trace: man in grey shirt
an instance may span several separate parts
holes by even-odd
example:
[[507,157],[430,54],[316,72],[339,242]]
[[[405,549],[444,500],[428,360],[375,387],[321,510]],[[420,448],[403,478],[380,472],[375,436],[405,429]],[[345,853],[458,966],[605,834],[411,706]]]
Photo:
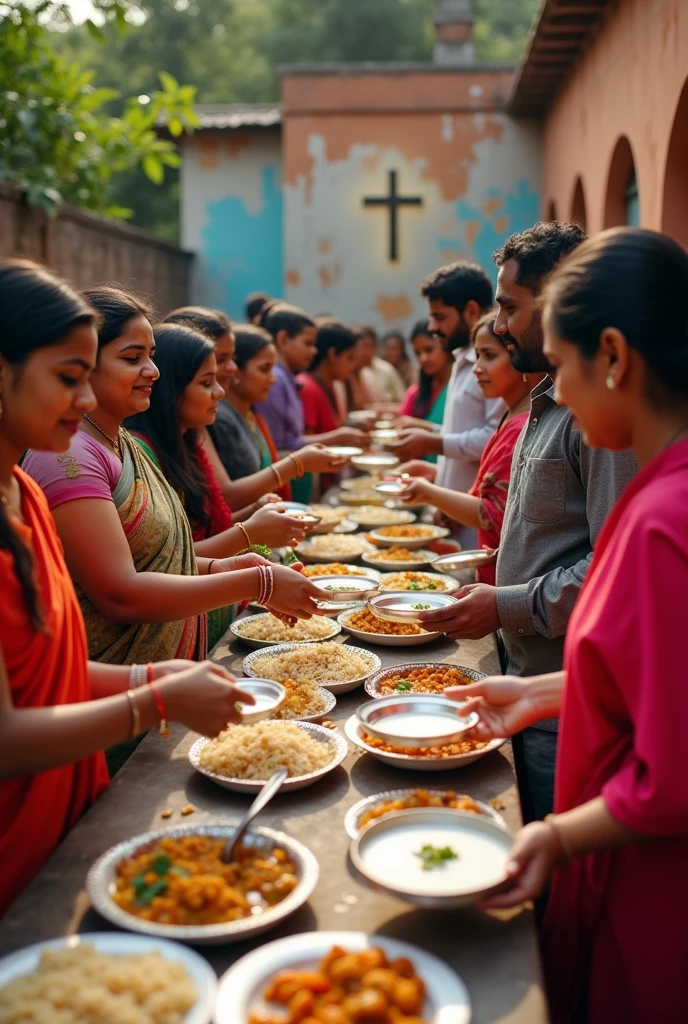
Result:
[[[499,629],[503,667],[507,673],[526,676],[561,670],[566,627],[592,557],[592,547],[610,510],[638,468],[633,454],[586,447],[568,409],[556,405],[552,380],[549,375],[532,391],[530,416],[516,446],[497,562],[497,587],[479,583],[461,589],[461,603],[443,613],[423,613],[424,622],[437,624],[454,639],[479,638]],[[499,311],[494,330],[503,338],[515,368],[523,372],[552,372],[542,352],[543,340],[537,299],[553,267],[585,239],[578,225],[547,222],[510,237],[494,257],[499,269],[497,292]],[[514,746],[525,817],[539,818],[552,811],[557,720],[546,720],[516,736]]]

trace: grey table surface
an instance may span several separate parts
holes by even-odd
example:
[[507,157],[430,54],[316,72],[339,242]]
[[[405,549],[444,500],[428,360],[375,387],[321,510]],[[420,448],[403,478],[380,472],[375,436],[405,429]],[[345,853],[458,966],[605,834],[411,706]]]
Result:
[[[320,880],[310,902],[275,930],[244,943],[198,948],[220,975],[247,951],[284,935],[311,930],[354,930],[402,939],[437,954],[455,969],[467,986],[473,1003],[473,1024],[539,1024],[547,1020],[533,914],[529,907],[506,913],[424,911],[366,886],[354,876],[347,862],[349,839],[342,825],[345,812],[359,799],[383,790],[409,786],[438,786],[454,789],[484,800],[496,798],[504,804],[503,813],[512,832],[521,824],[519,804],[508,744],[466,768],[440,773],[415,773],[392,769],[360,751],[351,752],[344,764],[311,788],[277,797],[257,821],[284,831],[307,845],[320,861]],[[222,789],[192,770],[186,755],[196,736],[175,725],[167,741],[151,731],[114,779],[110,787],[76,825],[0,923],[0,954],[4,955],[35,942],[72,933],[111,930],[111,926],[90,908],[82,885],[92,861],[117,842],[165,824],[237,820],[251,798]],[[499,671],[492,639],[456,644],[443,638],[429,645],[404,649],[370,646],[382,659],[383,667],[403,662],[441,661],[492,672]],[[240,675],[245,647],[220,642],[213,657]],[[332,718],[341,725],[366,697],[362,689],[341,697]],[[191,802],[194,814],[182,818],[180,809]],[[175,813],[166,823],[159,814],[168,807]]]

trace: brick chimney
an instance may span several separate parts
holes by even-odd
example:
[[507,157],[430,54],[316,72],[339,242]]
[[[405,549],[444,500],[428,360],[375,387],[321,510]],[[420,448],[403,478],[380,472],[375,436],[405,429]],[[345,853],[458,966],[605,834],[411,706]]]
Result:
[[433,57],[435,63],[443,65],[470,66],[475,62],[475,53],[473,39],[473,21],[472,0],[440,0],[440,8],[434,22],[436,30],[436,38]]

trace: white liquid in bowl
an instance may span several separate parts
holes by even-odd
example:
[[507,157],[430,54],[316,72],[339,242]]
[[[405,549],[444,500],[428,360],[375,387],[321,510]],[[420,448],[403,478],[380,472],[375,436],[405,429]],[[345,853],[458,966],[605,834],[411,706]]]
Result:
[[375,720],[375,729],[380,733],[407,738],[415,738],[419,739],[445,736],[459,730],[461,723],[460,719],[452,719],[445,715],[435,714],[427,714],[402,713]]
[[[381,885],[421,895],[454,895],[485,890],[504,880],[509,853],[507,844],[495,837],[466,829],[458,823],[454,825],[427,824],[416,823],[385,831],[372,837],[361,846],[360,855],[370,877]],[[430,870],[424,870],[421,858],[416,855],[425,844],[440,848],[449,847],[457,855],[456,859],[443,861],[441,865]]]

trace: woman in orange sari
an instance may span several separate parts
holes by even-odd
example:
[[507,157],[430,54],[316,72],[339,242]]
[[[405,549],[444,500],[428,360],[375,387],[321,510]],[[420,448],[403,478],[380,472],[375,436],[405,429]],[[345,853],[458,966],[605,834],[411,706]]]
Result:
[[97,351],[94,309],[57,277],[25,260],[0,263],[0,530],[0,791],[0,914],[28,882],[74,822],[107,785],[108,775],[102,750],[167,720],[176,720],[207,735],[215,735],[231,720],[238,721],[235,701],[247,699],[221,667],[180,661],[128,667],[89,664],[84,622],[45,497],[36,483],[18,468],[19,457],[27,448],[65,452],[83,416],[94,409],[95,401],[89,382]]

